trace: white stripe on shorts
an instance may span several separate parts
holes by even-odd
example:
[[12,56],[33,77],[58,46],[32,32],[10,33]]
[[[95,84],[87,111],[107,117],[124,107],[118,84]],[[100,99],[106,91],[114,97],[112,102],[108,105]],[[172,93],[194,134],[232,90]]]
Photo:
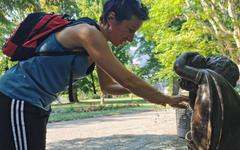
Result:
[[12,99],[11,110],[11,120],[12,128],[14,139],[15,146],[16,150],[27,150],[26,132],[25,128],[24,117],[24,101],[20,101],[18,100]]
[[15,99],[12,99],[11,106],[11,121],[13,134],[15,146],[15,149],[18,150],[18,146],[16,134],[15,127],[14,114],[15,114],[14,107],[15,103]]

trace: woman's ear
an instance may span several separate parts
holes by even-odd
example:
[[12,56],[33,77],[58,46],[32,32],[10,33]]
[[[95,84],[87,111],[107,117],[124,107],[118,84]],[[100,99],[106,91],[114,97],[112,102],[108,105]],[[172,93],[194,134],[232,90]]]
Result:
[[108,15],[107,20],[105,26],[108,31],[111,31],[112,30],[112,26],[116,25],[117,24],[116,19],[116,17],[114,16],[116,16],[114,12],[110,12]]
[[116,14],[114,12],[110,12],[107,18],[107,21],[110,22],[117,20],[116,19]]

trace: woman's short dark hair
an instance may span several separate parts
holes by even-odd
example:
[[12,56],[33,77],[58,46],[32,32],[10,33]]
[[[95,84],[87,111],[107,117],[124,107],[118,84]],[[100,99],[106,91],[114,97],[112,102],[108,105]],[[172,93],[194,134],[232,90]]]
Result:
[[103,12],[101,18],[100,16],[100,20],[102,23],[106,23],[107,19],[108,16],[110,12],[114,12],[116,15],[116,19],[120,22],[124,20],[130,20],[132,16],[134,16],[141,20],[149,20],[148,11],[145,5],[140,2],[140,0],[109,0],[104,4],[103,8]]

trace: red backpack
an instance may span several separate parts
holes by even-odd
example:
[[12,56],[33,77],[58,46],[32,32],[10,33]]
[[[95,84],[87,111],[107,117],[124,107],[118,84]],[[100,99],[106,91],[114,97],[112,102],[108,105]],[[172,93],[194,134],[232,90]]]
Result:
[[[93,20],[87,17],[81,18],[77,20],[71,19],[69,15],[60,15],[52,13],[39,12],[35,12],[28,15],[20,24],[15,30],[4,45],[2,49],[4,54],[11,58],[12,61],[18,61],[25,60],[31,57],[35,56],[44,55],[51,56],[74,55],[88,55],[86,51],[76,52],[69,51],[63,52],[35,52],[36,49],[49,35],[62,29],[68,25],[72,24],[87,23],[94,26],[100,30],[98,24]],[[72,72],[71,70],[69,89],[70,93],[72,93]],[[94,64],[88,69],[87,74],[91,74],[94,68]],[[69,94],[71,101],[72,94]],[[95,88],[93,84],[94,92],[95,94]]]
[[32,13],[30,14],[22,21],[18,27],[12,34],[3,47],[3,53],[11,58],[11,60],[15,61],[16,60],[24,60],[31,57],[35,55],[35,50],[38,45],[50,34],[59,30],[60,30],[73,21],[69,19],[64,15],[58,15],[53,13],[49,14],[42,12],[35,12],[37,13]]
[[38,12],[35,13],[32,13],[27,16],[20,24],[16,30],[15,28],[15,30],[7,41],[4,45],[2,50],[4,54],[10,57],[12,61],[19,61],[27,59],[34,56],[43,55],[54,55],[52,56],[61,55],[70,55],[74,54],[79,55],[86,55],[86,52],[85,54],[78,52],[72,52],[54,53],[50,52],[42,54],[36,53],[35,50],[41,43],[45,39],[51,34],[51,33],[56,32],[71,24],[72,23],[87,23],[94,26],[99,29],[99,27],[97,23],[93,20],[87,17],[78,19],[79,20],[71,19],[69,15],[60,15],[52,13]]

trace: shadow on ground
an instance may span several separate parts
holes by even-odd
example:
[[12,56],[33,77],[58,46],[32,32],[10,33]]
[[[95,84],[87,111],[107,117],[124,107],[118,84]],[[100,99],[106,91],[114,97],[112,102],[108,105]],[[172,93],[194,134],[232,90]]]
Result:
[[187,150],[186,143],[185,145],[184,140],[179,138],[175,135],[114,135],[112,136],[104,137],[90,138],[67,140],[60,141],[55,143],[49,143],[47,146],[47,150]]

